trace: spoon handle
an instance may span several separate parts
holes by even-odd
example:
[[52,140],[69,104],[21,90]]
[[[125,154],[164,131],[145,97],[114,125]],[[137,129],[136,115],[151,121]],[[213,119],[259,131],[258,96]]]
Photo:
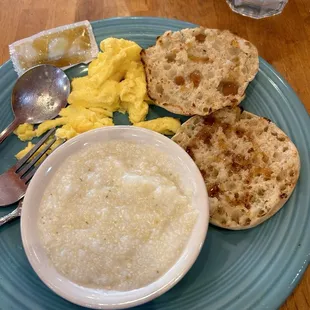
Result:
[[19,124],[20,126],[20,122],[16,117],[11,124],[0,133],[0,144],[16,129]]
[[21,215],[22,201],[23,200],[21,200],[17,207],[17,208],[7,215],[0,218],[0,226],[1,226],[10,221],[20,216]]

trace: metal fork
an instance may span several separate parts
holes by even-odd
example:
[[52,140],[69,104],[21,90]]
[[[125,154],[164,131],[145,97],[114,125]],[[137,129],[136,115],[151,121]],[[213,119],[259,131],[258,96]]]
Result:
[[[11,168],[6,172],[0,176],[0,207],[6,206],[15,202],[19,201],[17,208],[7,215],[0,218],[0,226],[20,216],[21,212],[22,205],[23,199],[20,199],[24,196],[29,182],[32,177],[36,171],[38,169],[39,165],[34,166],[37,162],[47,151],[53,144],[56,140],[55,136],[50,140],[44,148],[29,161],[29,160],[48,139],[53,133],[54,135],[56,129],[52,129],[47,132],[39,142],[21,159]],[[64,139],[58,146],[59,146],[66,141]]]
[[14,203],[20,200],[24,195],[30,180],[36,171],[39,165],[34,166],[37,162],[47,151],[56,140],[55,136],[49,141],[45,147],[28,162],[28,161],[48,139],[51,135],[55,133],[55,129],[53,128],[47,132],[35,146],[22,158],[13,166],[8,170],[0,176],[0,208]]

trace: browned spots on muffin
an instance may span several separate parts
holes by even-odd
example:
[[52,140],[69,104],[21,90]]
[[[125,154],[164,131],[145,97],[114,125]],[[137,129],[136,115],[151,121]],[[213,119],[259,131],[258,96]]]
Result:
[[255,138],[253,134],[254,133],[250,131],[246,131],[245,134],[245,136],[247,140],[248,141],[253,142],[251,141],[255,140]]
[[229,150],[225,150],[223,154],[227,157],[228,157],[232,155],[232,152]]
[[237,173],[241,171],[242,170],[242,166],[235,162],[232,162],[230,166],[230,170],[235,173]]
[[190,55],[189,53],[188,57],[190,60],[196,63],[208,63],[210,62],[210,58],[207,56],[200,56]]
[[221,122],[221,121],[217,119],[211,114],[212,115],[205,116],[203,121],[204,125],[210,126],[211,128],[207,130],[211,133],[216,133],[216,132],[220,126],[222,129],[224,134],[227,135],[231,132],[233,128],[229,123]]
[[186,150],[186,151],[193,160],[194,158],[194,153],[192,148],[191,147],[187,147]]
[[262,118],[265,119],[269,124],[271,121],[269,118],[265,117]]
[[231,133],[232,129],[232,126],[228,123],[219,123],[220,127],[222,127],[223,132],[226,136]]
[[238,162],[239,163],[243,164],[243,166],[245,162],[247,165],[247,161],[245,159],[244,155],[239,154],[235,154],[237,155],[234,155],[234,160]]
[[221,192],[221,191],[218,184],[214,183],[215,184],[209,184],[207,187],[207,189],[209,197],[213,198],[214,197],[219,198],[219,196]]
[[184,77],[180,76],[176,76],[174,79],[175,84],[181,86],[179,85],[184,85],[185,84],[185,80]]
[[278,141],[283,142],[287,139],[286,138],[285,136],[278,136],[276,137]]
[[252,206],[248,203],[246,203],[244,204],[245,208],[249,210],[251,207]]
[[201,74],[199,70],[195,70],[191,73],[190,73],[189,77],[190,79],[193,83],[195,88],[197,88],[199,85],[201,81]]
[[272,171],[270,168],[266,167],[254,167],[251,172],[249,176],[250,179],[254,177],[261,176],[265,177],[264,178],[264,180],[269,180],[271,179]]
[[170,53],[166,55],[167,62],[169,63],[174,62],[176,58],[176,54],[174,53]]
[[206,35],[201,33],[195,36],[196,41],[201,42],[199,43],[203,43],[205,41]]
[[262,152],[262,159],[264,163],[268,163],[269,159],[267,155],[265,154],[267,153]]
[[207,173],[204,169],[200,169],[200,172],[203,178],[206,179],[208,176],[209,178],[209,173]]
[[156,86],[156,90],[159,94],[163,94],[164,88],[163,90],[163,86],[161,84],[157,84]]
[[233,95],[237,95],[238,93],[239,85],[236,83],[232,81],[221,81],[218,86],[217,89],[219,91],[225,96]]
[[262,217],[267,214],[266,213],[265,211],[261,209],[258,213],[257,215],[258,217]]
[[247,170],[251,168],[251,162],[250,160],[245,158],[246,157],[240,154],[234,154],[232,157],[232,162],[230,166],[231,171],[235,173],[238,173],[242,170]]
[[296,171],[291,170],[289,173],[290,178],[291,177],[294,177],[296,173],[294,172]]
[[253,163],[257,164],[261,164],[262,162],[266,164],[268,163],[269,159],[269,158],[266,154],[266,153],[261,151],[257,151],[253,156],[252,154],[252,159]]
[[210,115],[206,116],[205,116],[203,121],[205,125],[211,126],[215,123],[216,119],[215,120],[214,116]]
[[219,139],[218,140],[218,145],[221,150],[225,150],[227,148],[227,144],[225,139],[221,138]]
[[240,65],[240,58],[236,56],[236,57],[233,58],[232,61],[233,62],[237,65]]
[[247,209],[249,210],[251,207],[251,203],[253,203],[254,196],[248,192],[246,192],[243,194],[235,193],[234,195],[234,199],[229,198],[228,200],[231,205],[236,206],[242,206]]
[[217,210],[217,213],[220,215],[224,215],[225,212],[223,208],[221,207],[220,206]]
[[212,135],[209,133],[205,132],[203,136],[202,135],[202,140],[204,144],[211,146],[213,144],[211,143]]
[[238,41],[234,39],[231,41],[231,46],[236,47],[234,48],[239,48],[240,47]]
[[264,196],[265,192],[266,191],[262,188],[259,188],[257,192],[258,195],[260,196]]
[[236,128],[235,132],[238,138],[242,138],[244,136],[245,132],[245,130],[241,128]]
[[289,196],[285,193],[281,193],[279,197],[282,199],[285,199]]
[[281,182],[283,179],[283,173],[280,173],[280,174],[276,176],[276,180],[277,182]]
[[221,222],[222,226],[227,226],[227,221],[224,219],[222,219]]
[[249,218],[247,218],[244,223],[244,225],[248,226],[249,225],[251,224],[251,219]]

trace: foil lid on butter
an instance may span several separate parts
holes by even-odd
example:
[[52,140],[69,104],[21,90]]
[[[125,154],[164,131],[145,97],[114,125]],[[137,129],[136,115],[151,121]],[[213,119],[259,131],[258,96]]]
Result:
[[44,31],[27,38],[15,42],[9,45],[10,55],[14,68],[18,75],[22,74],[31,67],[41,64],[48,64],[63,68],[66,68],[79,63],[87,63],[97,56],[99,51],[95,39],[90,23],[87,21],[83,21],[68,25],[67,25]]

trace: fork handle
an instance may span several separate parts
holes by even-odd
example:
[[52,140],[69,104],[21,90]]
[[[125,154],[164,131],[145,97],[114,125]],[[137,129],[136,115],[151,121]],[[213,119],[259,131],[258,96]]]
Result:
[[15,118],[11,124],[0,133],[0,144],[14,131],[17,127],[21,123],[19,119]]
[[21,212],[21,208],[19,205],[17,208],[7,215],[0,218],[0,226],[1,226],[10,221],[20,216]]

